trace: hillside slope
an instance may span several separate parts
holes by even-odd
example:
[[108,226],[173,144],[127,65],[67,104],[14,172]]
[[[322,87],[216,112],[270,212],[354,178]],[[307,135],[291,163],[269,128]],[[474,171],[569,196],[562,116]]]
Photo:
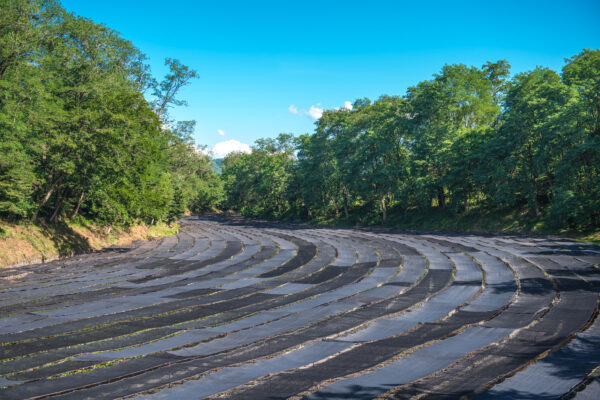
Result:
[[64,223],[52,224],[25,222],[18,224],[13,224],[0,221],[0,268],[5,266],[49,261],[54,259],[97,250],[114,245],[121,246],[128,245],[135,241],[174,235],[178,230],[178,224],[169,225],[162,223],[151,226],[141,224],[127,228],[103,227],[81,219]]

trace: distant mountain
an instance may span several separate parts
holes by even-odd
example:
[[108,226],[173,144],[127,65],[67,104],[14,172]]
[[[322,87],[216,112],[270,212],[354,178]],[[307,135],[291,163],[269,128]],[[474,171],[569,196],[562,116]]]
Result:
[[222,173],[222,169],[224,160],[223,158],[219,158],[217,159],[213,159],[211,165],[213,170],[220,175]]

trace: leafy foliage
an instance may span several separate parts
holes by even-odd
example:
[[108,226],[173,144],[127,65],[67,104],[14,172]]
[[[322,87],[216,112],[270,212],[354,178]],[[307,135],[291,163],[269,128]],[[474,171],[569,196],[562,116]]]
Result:
[[66,12],[56,0],[0,0],[0,218],[11,219],[37,218],[55,222],[80,215],[108,225],[177,220],[187,210],[202,212],[222,205],[254,217],[318,219],[344,219],[351,223],[378,223],[404,219],[413,214],[452,213],[459,217],[475,212],[483,214],[510,211],[558,228],[597,229],[600,225],[600,50],[585,50],[567,60],[561,74],[543,67],[510,77],[510,64],[504,59],[481,66],[444,65],[438,74],[409,88],[405,96],[383,96],[376,100],[358,99],[351,109],[326,110],[317,122],[314,133],[295,138],[289,134],[257,141],[250,154],[233,153],[217,164],[223,175],[214,172],[214,163],[193,144],[194,121],[172,121],[169,116],[170,107],[186,104],[178,94],[198,74],[177,60],[166,58],[167,74],[160,83],[152,77],[144,55],[112,29]]
[[[66,12],[56,0],[0,0],[0,139],[0,216],[11,219],[42,218],[56,222],[62,218],[73,218],[79,214],[107,224],[131,224],[138,221],[150,223],[178,218],[188,208],[213,208],[221,199],[217,175],[211,171],[209,158],[197,151],[191,138],[193,122],[174,123],[168,119],[168,107],[185,104],[177,96],[179,90],[198,74],[174,59],[165,60],[170,71],[159,84],[151,76],[143,54],[112,29]],[[143,94],[153,88],[153,101],[147,100]],[[207,186],[216,189],[212,195],[206,196]]]
[[343,218],[353,223],[377,223],[410,219],[415,213],[436,215],[443,211],[460,217],[475,212],[481,214],[527,214],[524,219],[543,222],[556,228],[598,229],[600,222],[600,50],[585,50],[568,60],[561,76],[552,70],[540,67],[509,79],[510,65],[506,60],[489,62],[480,68],[448,64],[430,80],[418,83],[402,97],[384,96],[373,102],[367,99],[356,100],[352,109],[326,110],[316,124],[315,133],[294,139],[295,148],[272,146],[265,149],[265,141],[259,141],[251,155],[236,154],[225,158],[223,170],[228,206],[248,215],[274,218],[331,219]]

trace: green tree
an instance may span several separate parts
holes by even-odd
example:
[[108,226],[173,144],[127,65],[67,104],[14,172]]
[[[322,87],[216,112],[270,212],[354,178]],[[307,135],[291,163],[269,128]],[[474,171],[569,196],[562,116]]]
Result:
[[198,77],[197,72],[182,64],[179,60],[168,58],[165,61],[165,65],[169,68],[169,72],[159,84],[155,84],[153,94],[155,98],[153,105],[159,118],[164,120],[169,107],[174,106],[188,105],[185,101],[176,97],[181,88],[189,84],[190,80]]
[[506,151],[506,156],[501,160],[506,166],[510,180],[504,182],[503,190],[507,190],[515,196],[513,204],[518,204],[520,197],[526,201],[532,213],[539,217],[541,211],[540,200],[546,205],[550,202],[554,177],[554,160],[560,156],[555,153],[562,151],[556,143],[559,138],[549,122],[556,118],[569,100],[570,92],[555,72],[545,68],[538,68],[533,71],[517,75],[512,82],[506,98],[506,112],[503,118],[504,122],[498,133],[499,137]]
[[567,62],[563,69],[563,77],[566,84],[577,89],[580,97],[581,106],[585,108],[585,119],[581,122],[585,124],[585,128],[593,135],[600,136],[600,50],[594,50],[584,49],[582,52],[565,61]]
[[[167,111],[169,107],[185,103],[178,98],[179,90],[197,76],[196,72],[176,60],[166,59],[170,71],[159,85],[152,77],[144,55],[112,29],[66,12],[59,3],[51,0],[0,0],[0,158],[0,216],[7,218],[40,217],[56,222],[61,218],[72,218],[80,214],[107,223],[129,224],[141,220],[149,222],[171,217],[175,202],[178,216],[182,206],[200,208],[216,204],[223,195],[219,177],[211,171],[209,158],[196,151],[190,134],[194,124],[168,122]],[[142,94],[150,87],[154,88],[155,103],[150,104]]]
[[567,226],[573,228],[591,228],[600,226],[600,93],[600,50],[586,50],[567,60],[563,70],[563,80],[575,93],[550,123],[556,133],[560,157],[556,167],[556,175],[552,205],[549,215],[549,222],[558,227]]
[[491,125],[499,111],[498,105],[494,104],[492,83],[483,71],[476,68],[463,65],[446,65],[434,80],[422,82],[408,90],[408,99],[412,108],[409,113],[412,139],[411,143],[412,163],[412,174],[415,181],[414,189],[420,193],[415,197],[420,198],[421,207],[428,207],[432,197],[436,198],[438,208],[445,208],[448,192],[445,182],[450,166],[449,161],[452,157],[452,144],[472,129],[477,130]]
[[229,207],[238,210],[244,215],[257,217],[281,218],[290,212],[293,200],[288,197],[290,193],[289,186],[294,175],[295,159],[292,152],[294,148],[292,135],[282,134],[276,139],[262,139],[257,141],[250,154],[234,153],[227,156],[224,161],[223,176]]

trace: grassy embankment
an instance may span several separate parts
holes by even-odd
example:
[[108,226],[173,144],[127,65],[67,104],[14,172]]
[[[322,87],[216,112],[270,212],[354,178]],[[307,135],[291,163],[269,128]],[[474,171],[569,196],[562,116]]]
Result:
[[0,221],[0,268],[6,266],[40,262],[97,250],[114,245],[125,246],[137,240],[144,240],[173,235],[178,231],[178,224],[169,225],[162,223],[150,226],[142,224],[133,226],[128,228],[99,226],[83,219],[79,218],[73,221],[63,222],[58,224],[34,223],[26,221],[17,224]]
[[539,235],[556,235],[583,241],[588,241],[600,245],[600,229],[583,232],[572,230],[553,228],[546,223],[543,217],[537,217],[530,215],[525,212],[515,211],[511,213],[503,212],[481,214],[477,209],[467,213],[458,214],[443,210],[431,210],[425,213],[421,212],[406,213],[401,216],[390,215],[385,225],[381,225],[381,220],[379,216],[368,219],[346,221],[342,218],[319,219],[310,221],[311,224],[345,226],[383,226],[392,228],[421,231],[459,232],[466,233],[530,234]]

